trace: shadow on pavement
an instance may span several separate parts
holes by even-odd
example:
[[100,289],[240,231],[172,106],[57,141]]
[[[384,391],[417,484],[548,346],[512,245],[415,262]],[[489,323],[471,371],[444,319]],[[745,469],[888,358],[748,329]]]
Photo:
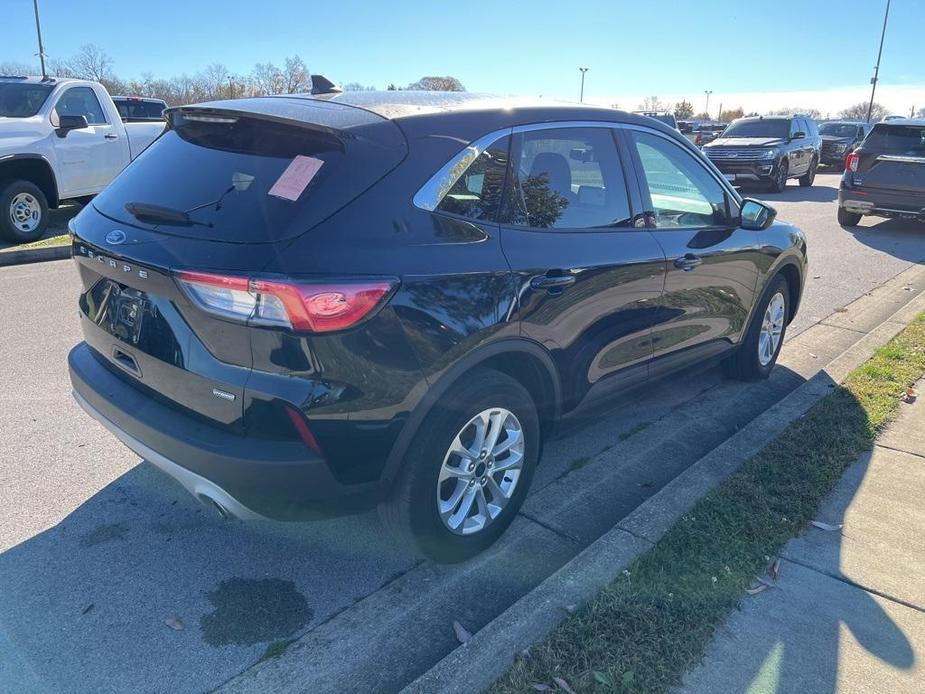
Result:
[[853,227],[843,227],[844,231],[853,235],[856,240],[872,248],[902,259],[919,263],[925,261],[925,223],[900,219],[884,219],[870,217],[863,218],[859,226]]

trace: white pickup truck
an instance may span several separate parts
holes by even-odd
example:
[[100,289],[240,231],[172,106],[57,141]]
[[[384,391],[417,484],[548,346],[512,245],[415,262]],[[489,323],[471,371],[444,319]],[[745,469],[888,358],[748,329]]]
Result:
[[100,83],[85,80],[24,77],[0,77],[0,238],[15,243],[23,243],[41,238],[47,225],[49,208],[56,208],[66,199],[85,201],[102,190],[123,168],[161,134],[166,124],[162,122],[124,123],[110,96]]

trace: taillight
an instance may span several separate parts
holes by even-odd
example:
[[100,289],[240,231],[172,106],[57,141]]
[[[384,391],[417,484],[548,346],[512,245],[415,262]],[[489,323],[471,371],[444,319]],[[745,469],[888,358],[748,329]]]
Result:
[[291,406],[286,405],[286,410],[295,430],[305,445],[323,457],[323,453],[316,439],[310,429],[302,413]]
[[330,283],[305,283],[290,281],[217,275],[209,273],[182,271],[177,273],[178,282],[192,300],[201,308],[210,313],[238,321],[289,328],[297,331],[321,333],[346,329],[360,322],[374,311],[398,283],[394,280],[349,281]]
[[860,156],[855,152],[851,152],[847,157],[845,163],[845,170],[852,172],[856,172],[858,168]]

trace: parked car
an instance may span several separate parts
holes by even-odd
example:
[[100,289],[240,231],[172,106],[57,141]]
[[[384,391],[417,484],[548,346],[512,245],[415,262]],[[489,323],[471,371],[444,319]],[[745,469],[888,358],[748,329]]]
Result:
[[892,119],[876,124],[858,149],[849,154],[839,190],[837,220],[842,226],[856,226],[864,216],[911,219],[925,222],[925,119]]
[[76,400],[137,454],[179,480],[191,493],[228,516],[307,519],[379,506],[387,525],[437,561],[458,561],[487,547],[503,533],[525,498],[545,440],[580,402],[621,394],[696,362],[725,359],[730,373],[745,379],[767,378],[801,298],[806,260],[804,237],[763,203],[742,198],[681,134],[650,119],[603,108],[549,105],[525,106],[458,93],[348,92],[328,98],[288,96],[222,101],[167,110],[168,131],[69,224],[82,286],[78,311],[85,341],[70,351],[69,368]]
[[819,131],[822,141],[820,152],[820,163],[824,165],[836,166],[843,169],[847,156],[859,146],[871,129],[873,125],[864,122],[848,121],[830,121],[819,125]]
[[736,119],[723,132],[719,138],[704,146],[703,151],[729,181],[738,185],[769,184],[772,191],[782,192],[789,178],[798,178],[800,186],[812,186],[821,156],[821,139],[814,120],[806,116],[794,115],[790,116],[761,116]]
[[112,99],[123,121],[132,123],[137,122],[152,122],[164,120],[163,112],[168,108],[166,102],[161,99],[133,96],[113,96]]
[[671,128],[678,130],[678,124],[676,118],[673,113],[669,112],[643,111],[634,111],[633,113],[655,119]]
[[123,123],[114,103],[103,86],[96,82],[68,79],[17,77],[0,77],[0,238],[15,243],[34,241],[42,236],[48,223],[48,208],[56,208],[66,199],[86,199],[100,192],[119,172],[163,131],[165,123]]
[[725,128],[727,124],[699,121],[678,121],[678,130],[691,142],[696,146],[700,147],[716,139]]

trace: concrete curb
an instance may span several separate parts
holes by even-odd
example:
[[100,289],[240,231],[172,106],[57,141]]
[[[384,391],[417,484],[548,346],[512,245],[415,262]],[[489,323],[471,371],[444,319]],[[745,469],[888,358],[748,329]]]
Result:
[[69,245],[28,249],[7,251],[0,252],[0,267],[17,265],[48,261],[66,259],[71,257],[71,246]]
[[515,653],[543,639],[567,616],[564,606],[587,602],[655,543],[706,494],[717,486],[747,460],[762,449],[824,396],[852,370],[871,357],[874,351],[901,331],[915,315],[925,309],[925,294],[919,294],[831,362],[821,371],[704,457],[643,503],[614,527],[475,634],[467,643],[457,648],[405,688],[404,692],[470,692],[485,690],[510,667]]

